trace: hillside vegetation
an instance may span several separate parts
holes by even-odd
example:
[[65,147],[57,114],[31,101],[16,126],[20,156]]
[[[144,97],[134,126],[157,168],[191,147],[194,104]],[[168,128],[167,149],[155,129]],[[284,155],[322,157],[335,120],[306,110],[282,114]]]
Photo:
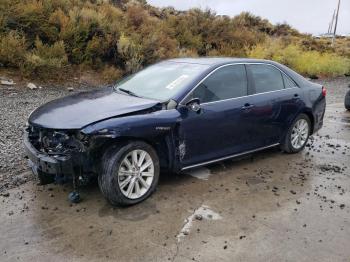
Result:
[[283,63],[308,76],[336,76],[350,73],[350,40],[342,38],[334,49],[328,40],[317,40],[308,35],[303,35],[286,24],[273,25],[267,20],[245,12],[232,18],[225,16],[219,16],[210,10],[192,9],[188,11],[178,11],[173,8],[156,8],[149,5],[145,1],[109,0],[0,0],[0,62],[2,67],[19,69],[23,76],[49,78],[70,72],[72,67],[91,68],[100,72],[111,80],[119,78],[123,74],[133,72],[147,65],[163,59],[176,57],[217,56],[266,58]]

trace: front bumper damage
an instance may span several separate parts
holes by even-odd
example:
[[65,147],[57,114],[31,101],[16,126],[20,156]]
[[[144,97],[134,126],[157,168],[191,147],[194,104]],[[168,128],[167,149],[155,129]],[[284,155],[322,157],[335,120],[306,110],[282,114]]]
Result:
[[28,131],[24,131],[24,145],[26,158],[28,159],[28,163],[32,170],[35,175],[41,177],[41,178],[46,177],[48,181],[52,180],[58,183],[63,183],[73,179],[74,177],[79,176],[81,172],[81,168],[82,154],[78,152],[74,154],[68,155],[49,155],[45,153],[38,151],[31,143],[29,139],[29,135]]

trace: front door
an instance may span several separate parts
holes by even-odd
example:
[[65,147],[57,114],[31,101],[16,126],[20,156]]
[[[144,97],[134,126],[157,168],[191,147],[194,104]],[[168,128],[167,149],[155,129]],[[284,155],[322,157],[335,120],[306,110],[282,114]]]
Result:
[[250,97],[248,96],[248,83],[245,65],[227,65],[216,70],[209,75],[202,83],[198,85],[188,97],[185,102],[193,98],[199,98],[201,102],[201,110],[197,112],[187,109],[180,110],[182,117],[180,125],[180,156],[182,164],[185,167],[216,159],[244,151],[250,146],[249,144],[252,139],[249,128]]

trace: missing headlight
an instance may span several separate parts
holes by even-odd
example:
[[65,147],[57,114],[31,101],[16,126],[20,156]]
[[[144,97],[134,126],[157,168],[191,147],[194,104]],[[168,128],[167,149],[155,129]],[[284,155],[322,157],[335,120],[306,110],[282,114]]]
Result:
[[70,137],[69,135],[62,132],[59,132],[55,131],[51,133],[49,133],[47,134],[42,137],[41,141],[44,148],[56,148],[60,147],[66,142],[70,139]]
[[84,145],[80,139],[76,138],[75,133],[70,133],[62,131],[46,131],[48,132],[43,132],[43,134],[41,138],[41,142],[42,150],[43,151],[49,154],[65,154],[69,153],[73,151],[83,152],[85,147],[84,146]]

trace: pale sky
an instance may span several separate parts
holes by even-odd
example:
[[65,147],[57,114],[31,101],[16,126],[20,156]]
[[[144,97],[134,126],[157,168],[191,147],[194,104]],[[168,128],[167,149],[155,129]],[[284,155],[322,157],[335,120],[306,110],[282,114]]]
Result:
[[[218,13],[216,14],[234,16],[244,11],[248,11],[254,14],[268,19],[273,23],[286,22],[302,32],[315,34],[326,33],[335,8],[336,9],[338,0],[147,0],[148,4],[161,7],[172,6],[180,10],[185,10],[194,7],[198,7],[204,9],[208,7]],[[337,33],[342,34],[350,34],[350,0],[341,0],[338,27]]]

